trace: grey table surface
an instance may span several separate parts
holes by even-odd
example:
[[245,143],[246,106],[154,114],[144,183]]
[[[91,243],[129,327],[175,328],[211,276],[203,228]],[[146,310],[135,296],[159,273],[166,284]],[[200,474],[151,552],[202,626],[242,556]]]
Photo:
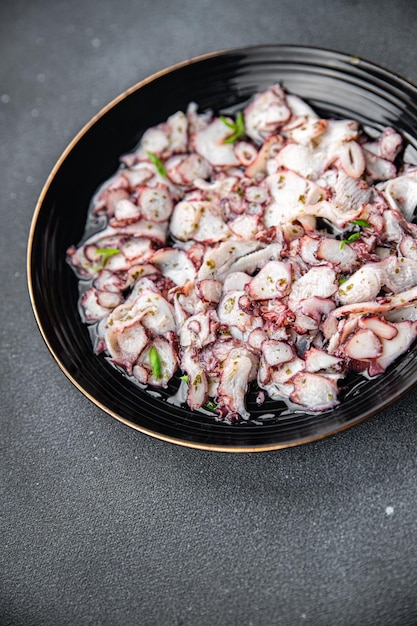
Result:
[[325,47],[354,54],[385,66],[417,84],[416,43],[417,4],[406,0],[370,2],[356,0],[264,0],[260,3],[236,0],[0,0],[0,78],[1,342],[1,511],[0,624],[29,626],[102,625],[187,626],[240,625],[385,626],[417,624],[417,444],[416,390],[363,424],[320,442],[275,452],[233,454],[187,449],[144,435],[118,422],[90,402],[61,372],[44,344],[32,314],[26,283],[26,245],[35,202],[55,161],[79,129],[110,100],[141,79],[172,64],[206,52],[251,44],[294,43]]

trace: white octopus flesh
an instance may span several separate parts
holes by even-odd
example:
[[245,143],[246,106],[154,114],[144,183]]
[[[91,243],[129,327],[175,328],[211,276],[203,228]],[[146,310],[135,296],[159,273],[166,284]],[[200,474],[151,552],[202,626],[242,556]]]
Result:
[[97,326],[95,348],[139,384],[163,388],[179,373],[188,406],[194,411],[211,405],[217,419],[232,423],[251,417],[246,405],[248,389],[257,385],[259,405],[266,396],[284,402],[294,410],[325,411],[339,404],[345,378],[351,371],[369,377],[378,376],[412,345],[417,336],[417,228],[412,222],[417,202],[417,168],[401,159],[404,149],[402,136],[392,128],[384,128],[377,138],[368,136],[355,120],[321,119],[305,101],[276,84],[255,95],[239,114],[223,116],[210,112],[199,113],[195,103],[145,132],[135,152],[122,157],[119,170],[96,192],[89,214],[101,227],[68,251],[68,260],[79,278],[81,311],[85,322]]

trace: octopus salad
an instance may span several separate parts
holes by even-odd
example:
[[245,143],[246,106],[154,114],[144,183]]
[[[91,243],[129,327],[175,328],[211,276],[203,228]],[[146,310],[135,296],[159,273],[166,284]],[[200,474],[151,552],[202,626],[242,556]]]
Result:
[[417,227],[412,221],[417,201],[417,167],[405,159],[403,137],[391,127],[373,133],[352,119],[324,119],[301,98],[273,84],[238,111],[223,115],[199,110],[195,102],[144,133],[135,151],[122,157],[118,171],[98,191],[92,201],[84,240],[68,249],[68,261],[79,279],[82,320],[94,328],[94,349],[142,387],[165,388],[175,375],[189,409],[211,409],[216,419],[233,423],[251,418],[246,403],[249,388],[253,390],[259,407],[268,398],[286,403],[292,410],[325,411],[341,403],[346,377],[353,372],[369,378],[379,376],[412,345],[417,335]]

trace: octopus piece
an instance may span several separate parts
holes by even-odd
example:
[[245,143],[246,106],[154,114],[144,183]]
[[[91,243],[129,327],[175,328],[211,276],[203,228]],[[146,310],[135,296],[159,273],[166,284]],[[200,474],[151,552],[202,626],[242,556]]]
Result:
[[245,254],[240,256],[233,261],[230,267],[230,273],[243,272],[251,274],[264,266],[267,262],[279,259],[283,247],[281,243],[272,243],[266,246],[262,246],[259,242],[256,246],[257,250],[249,251]]
[[338,293],[339,301],[344,304],[348,304],[367,301],[375,299],[383,286],[389,291],[395,293],[399,293],[412,288],[417,284],[417,261],[400,257],[389,257],[377,263],[370,263],[363,266],[350,276],[350,278],[340,286]]
[[319,137],[327,130],[328,124],[327,120],[318,118],[310,113],[303,115],[298,115],[282,128],[282,132],[285,137],[287,137],[297,144],[306,145],[313,143],[317,143],[317,138]]
[[395,161],[403,146],[403,140],[400,134],[395,131],[392,127],[385,127],[379,137],[379,138],[373,141],[366,141],[361,145],[369,152],[380,158],[393,162]]
[[188,201],[184,200],[176,204],[174,209],[170,225],[171,234],[177,239],[181,241],[193,240],[199,242],[212,241],[222,241],[231,235],[229,228],[213,204],[208,201]]
[[312,120],[318,120],[319,118],[318,114],[315,111],[306,101],[299,96],[293,93],[286,93],[286,100],[287,104],[290,108],[293,117],[296,118],[301,117],[308,118]]
[[161,248],[153,253],[149,259],[151,263],[159,269],[163,276],[170,278],[176,285],[180,286],[194,280],[196,276],[196,270],[194,264],[183,250],[172,248]]
[[[320,125],[319,120],[311,120],[308,116],[306,124],[301,124],[297,133],[292,133],[292,139],[285,145],[276,158],[280,166],[292,170],[305,177],[310,177],[316,179],[338,160],[340,167],[350,176],[357,178],[362,174],[365,168],[365,160],[362,148],[357,142],[358,136],[358,124],[350,120],[327,120]],[[296,125],[295,120],[292,125]]]
[[232,337],[239,339],[243,339],[248,337],[252,330],[263,325],[261,316],[257,312],[255,303],[249,300],[245,291],[232,291],[225,294],[219,304],[217,310],[218,317],[220,324],[227,326]]
[[97,192],[92,201],[92,211],[94,215],[99,215],[103,212],[110,216],[114,215],[114,206],[119,200],[129,198],[129,180],[124,174],[119,173],[106,182]]
[[279,152],[283,145],[284,141],[279,135],[271,135],[265,139],[264,143],[257,153],[256,157],[253,160],[246,168],[245,175],[250,178],[256,178],[263,177],[267,172],[267,165],[269,160],[273,158]]
[[239,164],[245,167],[249,166],[254,162],[258,155],[258,151],[254,145],[246,141],[238,141],[234,146],[234,151],[236,156],[239,161]]
[[197,294],[201,301],[209,304],[216,305],[219,303],[222,296],[223,290],[223,286],[221,282],[214,279],[204,279],[197,282],[195,287]]
[[357,177],[352,177],[341,170],[338,174],[334,189],[333,199],[343,211],[349,212],[357,210],[357,208],[370,202],[374,191],[362,180],[357,180]]
[[344,230],[350,222],[352,222],[360,217],[362,213],[362,205],[358,206],[349,210],[345,210],[342,206],[332,199],[319,201],[315,204],[304,206],[303,211],[305,218],[308,216],[312,216],[315,218],[322,218],[328,221],[337,230]]
[[256,239],[257,235],[261,231],[262,227],[262,223],[257,215],[242,215],[237,217],[233,220],[229,221],[228,225],[231,232],[235,237],[240,239],[247,240]]
[[290,400],[295,403],[302,406],[308,406],[310,411],[322,411],[330,409],[336,406],[340,402],[338,398],[339,390],[336,382],[327,376],[320,374],[303,371],[296,374],[292,380],[292,384],[294,389],[290,396]]
[[209,162],[202,156],[198,154],[192,153],[193,154],[176,155],[170,158],[165,164],[167,175],[174,184],[184,186],[192,185],[196,179],[208,179],[213,172],[213,169]]
[[287,263],[279,261],[269,261],[247,285],[246,289],[250,296],[255,300],[265,300],[279,297],[283,297],[288,294],[291,287],[292,277],[291,266]]
[[306,210],[306,205],[314,205],[327,195],[325,190],[315,183],[291,171],[279,170],[274,174],[269,176],[266,181],[272,201],[265,209],[264,220],[266,227],[276,226],[280,224],[293,221],[302,217]]
[[209,162],[213,166],[227,167],[240,165],[240,162],[236,154],[232,143],[224,143],[230,135],[230,129],[221,118],[215,118],[208,126],[196,132],[193,138],[193,146],[196,152]]
[[[241,271],[235,271],[229,273],[225,279],[222,288],[222,293],[225,294],[231,291],[244,291],[247,284],[251,281],[251,277],[248,273]],[[219,284],[222,284],[220,281]]]
[[303,359],[296,356],[294,358],[273,368],[267,367],[265,373],[263,365],[265,362],[262,358],[258,373],[257,380],[259,387],[267,392],[268,396],[277,401],[287,401],[294,390],[294,386],[292,382],[293,377],[299,372],[303,371],[305,367],[305,363]]
[[377,297],[374,301],[355,302],[351,304],[346,304],[336,308],[331,314],[339,318],[340,318],[346,315],[362,313],[365,314],[377,314],[381,313],[385,314],[393,311],[399,309],[407,308],[413,305],[417,300],[417,286],[410,289],[396,294],[392,296]]
[[417,260],[411,259],[399,256],[390,256],[377,264],[380,268],[382,285],[390,292],[396,293],[410,289],[417,284]]
[[273,367],[292,360],[296,356],[293,348],[288,341],[269,339],[262,342],[261,348],[262,350],[262,356],[267,367]]
[[382,352],[382,345],[380,340],[376,334],[371,330],[366,328],[363,328],[356,331],[348,340],[344,345],[344,350],[347,356],[357,361],[369,360],[374,359],[380,356]]
[[93,287],[98,291],[108,291],[116,293],[121,293],[125,286],[125,282],[120,275],[109,270],[103,268],[97,273],[96,277],[93,282]]
[[[142,384],[149,384],[155,387],[160,387],[165,388],[174,375],[178,367],[179,360],[177,352],[175,349],[175,343],[172,337],[165,337],[157,336],[152,339],[141,353],[136,363],[132,369],[133,376]],[[155,365],[155,359],[157,360],[158,366]]]
[[365,160],[366,171],[369,177],[375,181],[386,181],[392,179],[396,174],[396,166],[390,161],[374,154],[363,148],[363,152]]
[[350,304],[375,300],[381,289],[381,277],[378,266],[376,268],[374,263],[363,266],[359,269],[338,288],[338,300],[343,304]]
[[336,292],[338,287],[336,278],[336,274],[334,270],[327,266],[323,265],[318,267],[313,267],[307,272],[294,282],[288,298],[288,306],[294,311],[297,309],[302,301],[313,296],[326,299],[332,296]]
[[150,152],[160,157],[169,155],[176,152],[184,152],[187,150],[188,136],[188,122],[187,117],[182,111],[178,111],[167,119],[167,121],[160,124],[145,131],[136,154],[139,159]]
[[396,335],[392,338],[388,339],[381,337],[382,351],[375,361],[379,369],[377,373],[384,371],[401,355],[407,350],[408,350],[417,337],[417,322],[415,321],[406,320],[404,321],[395,323],[395,327],[397,331]]
[[128,373],[132,373],[133,367],[142,351],[148,343],[149,339],[146,331],[141,322],[140,316],[131,319],[117,320],[113,322],[114,318],[110,317],[107,321],[106,327],[104,333],[104,338],[107,351],[114,362],[124,367]]
[[210,309],[209,311],[196,313],[185,320],[181,327],[179,335],[179,342],[181,347],[189,347],[194,346],[198,348],[201,348],[215,341],[217,332],[219,325],[219,320],[215,311]]
[[244,117],[246,133],[255,143],[261,144],[265,138],[276,133],[289,119],[291,115],[291,111],[286,101],[286,96],[284,91],[277,85],[273,85],[268,90],[257,94],[249,105],[244,109]]
[[348,245],[342,246],[338,240],[328,237],[322,237],[319,241],[317,249],[316,257],[319,262],[323,262],[324,261],[340,272],[349,272],[356,268],[359,262],[358,254],[354,248]]
[[344,143],[339,152],[340,165],[343,171],[350,177],[357,180],[364,172],[366,165],[366,161],[363,149],[356,141],[351,140]]
[[326,298],[313,295],[315,296],[305,298],[301,301],[297,310],[298,313],[315,321],[314,326],[309,323],[311,329],[318,328],[324,319],[334,310],[336,306],[332,298]]
[[161,184],[154,187],[143,186],[140,190],[137,201],[140,208],[140,212],[144,219],[154,222],[164,222],[170,218],[173,208],[173,201],[167,187]]
[[206,401],[208,390],[208,381],[205,373],[199,360],[197,350],[191,346],[181,351],[180,365],[181,369],[185,372],[188,378],[188,384],[187,403],[191,410],[195,410],[201,408]]
[[115,227],[137,221],[141,216],[141,211],[137,204],[132,201],[129,197],[119,199],[115,202],[112,213],[113,217],[109,223]]
[[99,320],[103,318],[109,314],[109,310],[111,310],[119,304],[120,304],[122,300],[121,296],[117,293],[109,291],[99,291],[94,287],[92,287],[83,293],[80,299],[80,302],[83,312],[85,322],[91,322]]
[[142,324],[153,334],[163,335],[169,332],[176,332],[176,326],[174,314],[172,305],[158,292],[150,289],[144,289],[133,302],[133,313],[140,316]]
[[230,240],[223,242],[213,248],[208,248],[205,254],[200,268],[197,274],[197,280],[202,280],[208,278],[212,278],[223,281],[230,272],[243,271],[236,267],[239,260],[249,257],[251,253],[263,246],[257,241],[251,241]]
[[312,345],[305,353],[304,358],[306,371],[314,373],[321,372],[329,372],[340,371],[342,367],[342,359],[336,356],[329,354],[324,350],[316,348]]
[[406,220],[412,221],[417,205],[417,169],[413,169],[405,174],[392,179],[378,185],[378,189],[381,190],[391,208],[399,210]]
[[252,352],[243,346],[230,350],[222,365],[222,372],[218,392],[217,402],[220,409],[225,409],[226,413],[226,419],[232,419],[236,414],[244,419],[249,419],[250,415],[245,406],[245,398],[249,383],[256,378],[258,360]]
[[274,158],[278,168],[289,170],[305,178],[313,180],[317,180],[325,169],[326,159],[318,159],[316,149],[311,145],[306,145],[289,141],[285,145]]

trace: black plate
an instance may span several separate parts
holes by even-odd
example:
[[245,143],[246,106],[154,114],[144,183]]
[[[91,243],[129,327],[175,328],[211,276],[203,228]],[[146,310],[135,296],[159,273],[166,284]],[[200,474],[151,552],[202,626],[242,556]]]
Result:
[[356,57],[333,51],[306,47],[277,45],[244,48],[210,54],[172,67],[137,84],[112,102],[75,137],[55,166],[43,189],[34,214],[28,246],[28,280],[33,309],[42,334],[51,352],[66,375],[91,400],[108,413],[131,427],[161,439],[196,448],[231,451],[256,451],[276,449],[313,441],[350,427],[371,416],[406,393],[417,381],[416,346],[406,353],[384,376],[358,384],[354,379],[342,405],[323,414],[289,413],[284,405],[268,401],[260,408],[250,401],[253,420],[233,426],[216,422],[213,417],[170,404],[164,399],[175,391],[173,386],[160,399],[140,389],[107,363],[104,357],[94,355],[87,327],[80,320],[77,304],[78,296],[77,280],[65,259],[68,245],[79,242],[83,234],[89,202],[97,187],[118,169],[120,155],[132,150],[146,128],[165,120],[170,115],[195,100],[201,110],[208,108],[219,110],[237,106],[275,81],[304,98],[318,111],[326,116],[351,117],[377,129],[390,125],[398,129],[413,147],[417,147],[417,89],[407,81],[382,68]]

